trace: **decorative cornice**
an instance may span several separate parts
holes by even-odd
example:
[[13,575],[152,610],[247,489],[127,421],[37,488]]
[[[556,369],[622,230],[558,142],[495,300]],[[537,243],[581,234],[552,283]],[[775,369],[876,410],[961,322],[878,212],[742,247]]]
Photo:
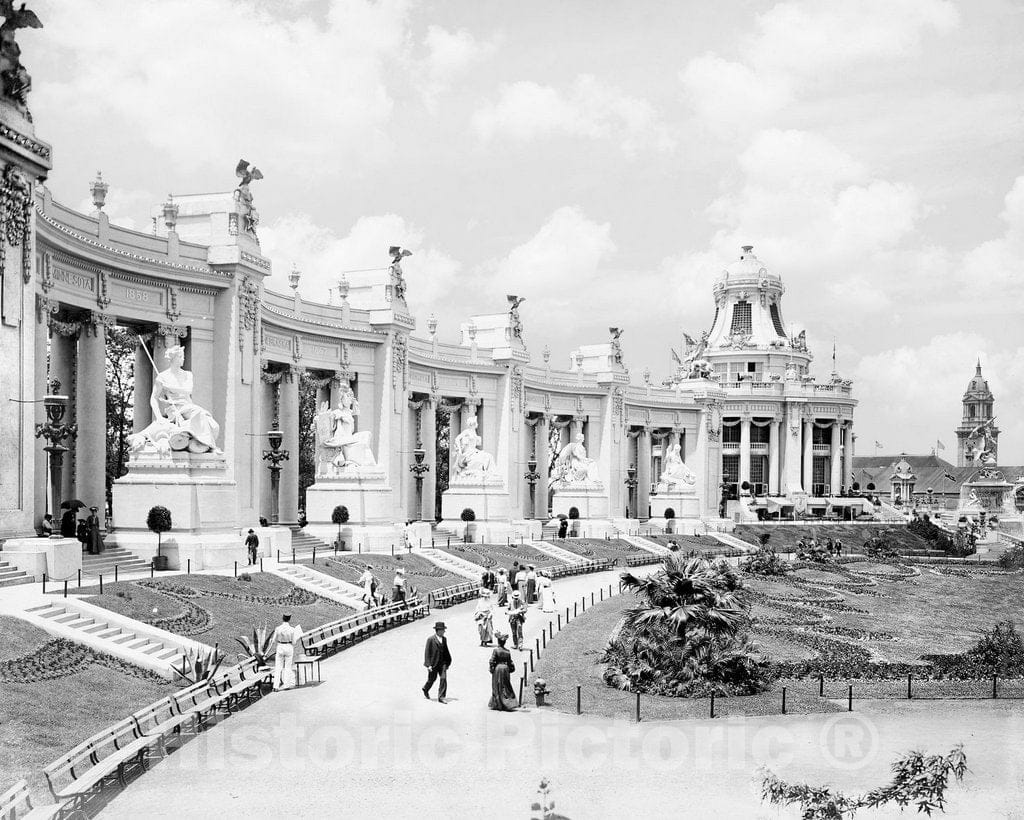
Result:
[[21,147],[26,149],[33,154],[48,162],[51,160],[52,150],[48,145],[23,134],[3,123],[0,123],[0,137],[8,140]]

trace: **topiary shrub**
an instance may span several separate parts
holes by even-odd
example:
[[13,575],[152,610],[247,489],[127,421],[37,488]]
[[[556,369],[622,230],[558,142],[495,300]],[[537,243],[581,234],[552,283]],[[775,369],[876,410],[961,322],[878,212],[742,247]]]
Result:
[[154,558],[154,566],[160,569],[166,568],[166,558],[162,556],[161,550],[162,544],[162,533],[172,530],[172,520],[170,511],[165,507],[159,505],[155,505],[148,511],[146,523],[148,528],[158,535],[158,548],[156,558]]
[[463,522],[471,522],[475,521],[475,513],[473,509],[469,508],[466,508],[461,512],[460,517]]
[[575,520],[579,519],[580,515],[579,511],[577,507],[574,506],[569,508],[568,515],[569,520]]
[[338,505],[333,509],[331,517],[332,523],[338,524],[338,536],[337,540],[339,549],[344,549],[344,544],[341,537],[341,526],[349,521],[349,512],[346,506],[342,505]]
[[674,509],[669,507],[664,510],[664,519],[669,520],[674,519],[676,516]]
[[747,481],[743,481],[741,484],[741,489],[744,491],[749,491],[751,487],[750,483]]
[[869,491],[874,491],[876,488],[875,484],[869,482],[865,488]]

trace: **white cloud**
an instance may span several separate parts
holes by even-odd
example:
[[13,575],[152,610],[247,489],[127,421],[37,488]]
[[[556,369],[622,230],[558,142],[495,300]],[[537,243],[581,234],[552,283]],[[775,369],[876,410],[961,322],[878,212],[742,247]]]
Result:
[[428,54],[417,65],[414,80],[428,109],[434,110],[439,96],[449,89],[454,80],[472,66],[493,54],[498,45],[494,40],[479,42],[466,28],[452,31],[436,25],[430,25],[423,39],[423,45]]
[[646,100],[629,96],[616,87],[604,84],[592,75],[580,75],[566,91],[529,81],[521,81],[502,86],[497,101],[486,104],[474,113],[472,123],[479,137],[485,142],[502,138],[523,142],[559,135],[565,135],[590,139],[617,141],[626,157],[635,157],[641,150],[670,151],[673,147],[673,141],[657,110]]
[[[112,185],[107,191],[105,204],[103,210],[111,224],[132,230],[150,232],[152,228],[151,221],[143,222],[137,215],[151,211],[155,212],[153,198],[149,191],[123,189]],[[82,213],[91,214],[96,210],[91,196],[90,196],[78,202],[75,209]]]
[[1000,438],[1000,462],[1004,464],[1024,463],[1024,420],[1013,409],[1019,397],[1024,394],[1024,347],[998,349],[981,333],[957,332],[936,336],[923,346],[903,346],[861,358],[854,373],[856,396],[859,400],[856,421],[861,455],[870,454],[873,450],[863,443],[878,440],[891,452],[897,449],[913,453],[928,453],[937,438],[948,448],[941,455],[956,462],[956,439],[952,432],[961,418],[961,396],[974,371],[976,360],[980,357],[985,375],[995,396],[995,412],[1002,432]]
[[394,108],[387,71],[405,59],[410,0],[358,0],[331,4],[321,18],[302,13],[285,20],[248,1],[217,0],[122,4],[119,13],[110,2],[83,0],[51,9],[44,31],[51,63],[41,62],[37,79],[34,108],[60,112],[64,120],[103,124],[103,129],[130,128],[149,149],[184,165],[224,164],[224,157],[248,156],[266,170],[325,176],[382,157],[390,147],[385,127]]
[[269,289],[282,293],[289,293],[287,276],[294,263],[302,273],[299,290],[306,300],[328,301],[328,291],[336,287],[343,272],[377,267],[385,268],[390,261],[387,252],[391,245],[400,245],[413,251],[413,255],[403,261],[403,270],[407,279],[410,308],[417,314],[438,309],[447,298],[461,268],[460,263],[441,250],[425,243],[424,231],[395,214],[360,217],[345,236],[339,236],[331,230],[317,225],[306,214],[291,214],[260,228],[262,251],[275,261],[274,272],[265,284]]
[[849,80],[848,69],[855,65],[914,58],[926,33],[946,34],[958,25],[959,15],[949,0],[862,0],[853,4],[844,0],[812,0],[808,2],[780,2],[756,18],[757,32],[740,40],[741,61],[726,60],[712,51],[691,59],[680,74],[684,92],[703,124],[719,134],[741,134],[766,123],[770,117],[805,92],[808,87],[834,79]]

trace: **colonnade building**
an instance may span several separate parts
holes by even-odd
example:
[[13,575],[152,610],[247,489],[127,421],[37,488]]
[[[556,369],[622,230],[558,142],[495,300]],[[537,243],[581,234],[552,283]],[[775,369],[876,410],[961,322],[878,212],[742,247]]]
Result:
[[[4,231],[0,435],[0,539],[27,536],[68,496],[96,508],[109,537],[146,555],[157,539],[144,524],[149,506],[161,502],[172,510],[175,538],[201,563],[214,567],[239,548],[238,533],[272,514],[285,526],[300,518],[300,450],[315,446],[316,480],[305,492],[310,531],[330,533],[333,508],[346,505],[368,548],[396,541],[410,522],[456,523],[469,506],[490,536],[536,531],[554,513],[575,511],[599,533],[628,528],[651,517],[664,522],[666,493],[687,495],[675,517],[710,526],[794,507],[825,510],[847,481],[853,449],[851,384],[834,373],[823,383],[812,378],[805,337],[788,335],[782,312],[783,283],[746,247],[715,284],[712,327],[679,358],[676,373],[661,386],[634,383],[626,366],[621,329],[572,351],[568,368],[531,355],[518,299],[512,296],[493,313],[466,318],[455,341],[442,341],[432,319],[421,332],[409,306],[416,292],[401,270],[401,248],[382,249],[382,268],[341,279],[336,304],[307,301],[296,283],[290,295],[264,287],[273,262],[261,253],[249,181],[217,194],[175,197],[163,206],[158,228],[148,234],[112,225],[103,209],[106,185],[93,184],[95,212],[83,214],[54,201],[44,184],[50,149],[23,120],[0,136],[6,178],[20,175],[24,186],[7,185],[8,213],[23,209],[23,231]],[[106,486],[108,340],[116,328],[135,346],[133,439],[126,473]],[[65,423],[76,427],[62,462],[59,498],[48,478],[47,439],[33,434],[47,420],[44,395],[67,396]],[[277,431],[290,459],[280,462],[280,494],[272,495],[268,431]],[[312,446],[299,410],[301,396],[312,396],[318,408]]]

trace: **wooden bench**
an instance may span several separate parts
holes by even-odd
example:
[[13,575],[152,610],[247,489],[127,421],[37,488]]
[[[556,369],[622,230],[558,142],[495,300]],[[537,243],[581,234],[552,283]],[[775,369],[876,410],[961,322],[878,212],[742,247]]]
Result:
[[432,605],[439,608],[445,608],[479,597],[480,586],[474,582],[466,582],[433,590],[429,595],[430,600]]
[[[51,804],[37,807],[33,807],[27,783],[24,779],[17,782],[11,789],[0,795],[0,820],[48,820],[58,815],[62,808],[60,804]],[[85,815],[80,815],[83,819]]]
[[92,736],[43,769],[52,795],[58,803],[68,803],[67,809],[81,810],[89,797],[98,792],[110,781],[115,779],[123,786],[127,784],[126,773],[129,767],[137,766],[143,770],[148,768],[146,756],[152,749],[162,745],[162,739],[154,735],[139,736],[135,719],[128,717]]
[[664,561],[664,557],[651,553],[631,555],[625,556],[625,565],[631,567],[661,563]]
[[549,572],[552,578],[556,578],[590,573],[608,570],[615,566],[615,561],[612,559],[591,559],[560,565],[545,568],[545,572]]
[[428,610],[427,604],[417,597],[362,612],[321,626],[303,635],[301,641],[304,654],[315,657],[333,652],[375,633],[423,616]]

